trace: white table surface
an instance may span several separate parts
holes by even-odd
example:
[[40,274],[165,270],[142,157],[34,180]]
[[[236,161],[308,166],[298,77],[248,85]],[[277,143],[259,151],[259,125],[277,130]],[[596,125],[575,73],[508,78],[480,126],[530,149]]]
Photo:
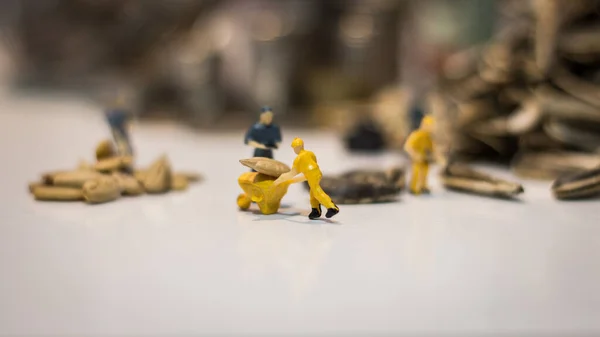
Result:
[[[236,210],[237,176],[246,170],[237,161],[252,154],[242,143],[243,132],[197,134],[174,126],[135,125],[132,135],[140,164],[145,165],[165,151],[177,170],[199,170],[207,179],[186,192],[124,199],[93,207],[80,203],[38,203],[27,193],[27,182],[36,179],[41,172],[77,166],[78,158],[92,159],[94,145],[109,134],[101,114],[93,106],[79,102],[20,98],[0,101],[0,149],[4,159],[0,179],[0,335],[107,335],[235,335],[276,336],[414,334],[476,336],[504,333],[518,335],[557,333],[567,335],[600,332],[600,219],[598,201],[558,202],[552,199],[546,182],[525,182],[526,191],[521,202],[496,200],[443,191],[432,173],[433,196],[419,197],[403,194],[398,204],[343,206],[332,222],[308,220],[308,195],[299,184],[290,188],[281,214],[266,216]],[[332,135],[283,128],[284,144],[275,157],[290,164],[294,154],[287,145],[295,135],[304,137],[308,149],[315,151],[325,174],[372,164],[383,168],[403,161],[400,156],[391,154],[378,157],[354,157],[342,152],[340,142]]]

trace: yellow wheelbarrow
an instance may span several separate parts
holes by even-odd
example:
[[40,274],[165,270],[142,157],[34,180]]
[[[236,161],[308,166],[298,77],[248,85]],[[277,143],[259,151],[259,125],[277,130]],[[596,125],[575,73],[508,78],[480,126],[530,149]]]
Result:
[[257,204],[262,214],[273,214],[278,211],[282,199],[288,191],[288,187],[293,183],[305,181],[304,177],[297,178],[283,182],[277,186],[273,186],[273,182],[282,174],[290,170],[288,166],[273,159],[259,157],[240,161],[243,164],[254,169],[259,172],[247,172],[240,175],[238,179],[238,183],[244,192],[237,197],[237,204],[240,209],[245,210],[249,209],[252,202]]

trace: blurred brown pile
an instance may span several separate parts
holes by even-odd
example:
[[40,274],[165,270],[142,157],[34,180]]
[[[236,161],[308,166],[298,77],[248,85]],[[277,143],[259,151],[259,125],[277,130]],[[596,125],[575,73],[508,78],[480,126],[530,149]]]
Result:
[[430,110],[439,120],[437,136],[453,159],[483,159],[511,163],[512,169],[521,176],[546,179],[552,179],[565,172],[600,166],[600,158],[597,154],[600,144],[600,0],[517,0],[503,2],[502,11],[505,27],[488,43],[452,56],[447,61],[438,90],[430,96]]

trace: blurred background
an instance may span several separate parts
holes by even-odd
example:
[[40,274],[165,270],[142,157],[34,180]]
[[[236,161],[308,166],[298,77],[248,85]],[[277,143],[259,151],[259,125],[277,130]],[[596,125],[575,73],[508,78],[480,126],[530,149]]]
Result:
[[[324,128],[340,133],[353,151],[400,147],[423,113],[431,113],[438,118],[436,137],[447,153],[466,158],[535,164],[531,154],[541,156],[559,151],[561,155],[594,154],[600,145],[600,92],[596,89],[600,78],[600,42],[599,1],[591,0],[156,0],[3,0],[0,15],[3,38],[3,59],[8,65],[2,75],[14,92],[70,92],[96,100],[100,110],[115,91],[126,92],[131,111],[139,119],[172,119],[199,128],[245,128],[256,121],[261,105],[273,106],[277,123],[301,127]],[[524,175],[529,166],[519,169]]]

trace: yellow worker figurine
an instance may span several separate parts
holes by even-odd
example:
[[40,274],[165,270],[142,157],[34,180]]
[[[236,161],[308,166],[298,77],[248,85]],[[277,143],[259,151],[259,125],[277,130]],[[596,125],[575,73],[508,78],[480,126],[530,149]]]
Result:
[[322,178],[322,173],[317,163],[316,155],[313,152],[305,150],[303,140],[299,138],[295,138],[292,142],[292,147],[297,156],[293,163],[292,170],[281,175],[273,184],[275,186],[295,178],[299,173],[303,174],[307,181],[310,188],[310,202],[312,210],[308,217],[311,219],[318,219],[321,215],[321,204],[327,208],[326,218],[330,218],[339,213],[339,207],[333,203],[331,199],[320,186],[320,182]]
[[412,132],[406,141],[404,148],[411,158],[412,162],[412,174],[410,184],[410,192],[417,195],[423,193],[430,193],[427,182],[427,177],[429,169],[429,162],[431,157],[433,156],[434,146],[432,139],[432,133],[434,125],[434,120],[432,116],[426,115],[422,120],[419,129]]

